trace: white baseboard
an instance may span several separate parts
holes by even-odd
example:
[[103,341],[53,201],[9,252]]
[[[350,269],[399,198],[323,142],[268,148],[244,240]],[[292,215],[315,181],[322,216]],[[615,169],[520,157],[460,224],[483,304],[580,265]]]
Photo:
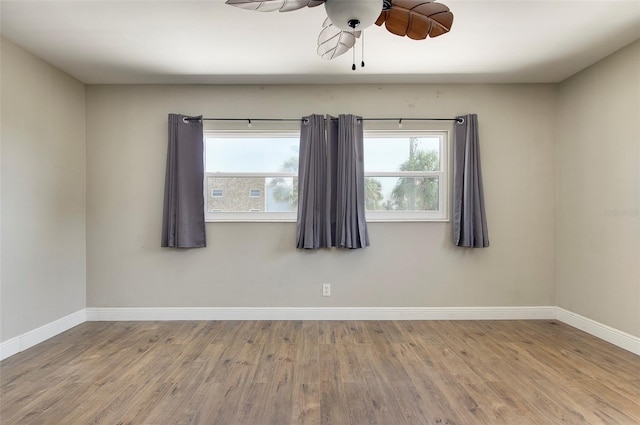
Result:
[[596,321],[556,306],[557,315],[556,318],[557,320],[617,346],[640,356],[640,338],[611,327]]
[[417,308],[359,307],[332,307],[328,308],[318,307],[255,307],[169,308],[87,308],[87,321],[151,321],[174,320],[499,320],[552,319],[556,318],[556,308],[549,306],[537,306],[535,307],[424,307]]
[[0,361],[87,321],[158,321],[181,320],[548,320],[555,319],[640,356],[640,338],[626,333],[593,320],[558,307],[550,306],[523,306],[519,307],[426,307],[407,308],[369,307],[335,307],[331,308],[313,307],[276,307],[270,308],[258,307],[166,308],[89,308],[81,310],[21,335],[0,343]]
[[86,308],[78,311],[20,335],[0,343],[0,360],[2,360],[27,349],[48,339],[87,321],[86,320]]

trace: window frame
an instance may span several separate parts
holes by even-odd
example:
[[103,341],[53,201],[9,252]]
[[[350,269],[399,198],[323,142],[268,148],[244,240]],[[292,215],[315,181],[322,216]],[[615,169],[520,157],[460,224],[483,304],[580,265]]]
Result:
[[436,211],[366,210],[365,214],[367,222],[449,222],[449,184],[450,164],[449,160],[450,142],[449,131],[445,130],[364,130],[365,144],[367,138],[416,137],[431,137],[436,136],[440,139],[439,143],[440,171],[393,171],[389,172],[375,171],[367,171],[365,163],[365,179],[369,177],[437,177],[439,182],[438,187],[438,203],[439,209]]
[[[385,137],[436,136],[440,137],[440,171],[397,171],[387,172],[365,171],[365,177],[439,177],[439,211],[403,211],[367,210],[365,214],[367,222],[450,222],[449,212],[450,208],[450,191],[449,186],[451,170],[450,155],[451,146],[449,130],[411,129],[382,130],[376,129],[369,130],[364,129],[364,140],[368,137]],[[203,160],[204,170],[203,187],[205,222],[297,222],[297,211],[287,212],[247,211],[236,212],[224,211],[208,211],[208,177],[229,178],[238,177],[297,178],[298,172],[271,172],[267,173],[257,172],[206,172],[206,141],[208,137],[258,137],[262,136],[275,137],[294,137],[299,139],[300,129],[251,129],[223,130],[207,129],[203,130]]]

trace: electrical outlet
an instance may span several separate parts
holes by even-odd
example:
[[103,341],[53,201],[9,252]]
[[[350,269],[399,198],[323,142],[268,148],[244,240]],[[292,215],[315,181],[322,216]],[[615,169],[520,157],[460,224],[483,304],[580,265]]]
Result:
[[331,296],[331,284],[327,283],[324,283],[322,286],[322,295],[326,297]]

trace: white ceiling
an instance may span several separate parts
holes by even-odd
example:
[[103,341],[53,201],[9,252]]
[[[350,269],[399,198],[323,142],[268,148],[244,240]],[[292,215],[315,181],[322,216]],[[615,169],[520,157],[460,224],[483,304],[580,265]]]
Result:
[[248,11],[225,5],[223,0],[190,1],[112,0],[1,0],[1,35],[87,84],[126,83],[327,83],[480,82],[529,83],[561,81],[640,37],[640,0],[538,0],[532,1],[518,0],[484,1],[442,0],[456,15],[451,32],[435,39],[416,41],[396,36],[375,25],[366,31],[365,68],[351,71],[351,53],[328,62],[316,56],[317,37],[326,14],[323,6],[285,13]]

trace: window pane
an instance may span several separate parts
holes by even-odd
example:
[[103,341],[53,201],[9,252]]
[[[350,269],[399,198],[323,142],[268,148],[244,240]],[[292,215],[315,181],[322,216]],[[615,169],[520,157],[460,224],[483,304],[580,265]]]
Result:
[[386,210],[417,211],[435,211],[439,210],[439,181],[438,177],[365,177],[365,206],[367,210]]
[[271,137],[267,136],[255,137],[241,137],[223,138],[207,136],[205,140],[206,146],[206,172],[256,172],[263,173],[289,171],[296,172],[298,168],[299,137]]
[[298,177],[280,178],[266,178],[266,201],[267,211],[272,212],[293,212],[297,211],[298,195]]
[[[207,212],[288,212],[297,210],[297,178],[292,177],[284,178],[256,177],[236,177],[222,178],[207,176]],[[225,196],[214,196],[221,192]]]
[[440,138],[432,136],[418,137],[372,137],[364,139],[364,148],[365,170],[369,172],[418,171],[440,171]]

